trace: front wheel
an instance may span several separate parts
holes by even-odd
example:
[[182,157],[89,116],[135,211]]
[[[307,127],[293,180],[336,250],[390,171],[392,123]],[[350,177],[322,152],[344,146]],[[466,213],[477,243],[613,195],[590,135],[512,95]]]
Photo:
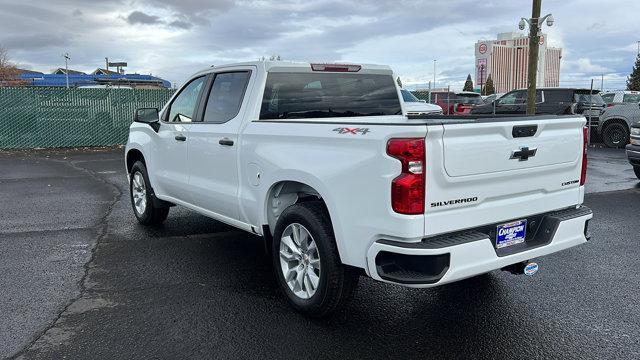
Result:
[[633,167],[634,171],[634,172],[638,179],[640,179],[640,166],[635,166]]
[[158,225],[165,221],[169,211],[169,207],[162,207],[156,206],[156,202],[151,188],[145,164],[138,160],[132,167],[130,178],[130,197],[133,210],[138,222],[143,225]]
[[357,285],[359,275],[356,270],[342,264],[338,252],[328,212],[322,202],[313,201],[292,205],[283,212],[276,225],[273,244],[273,261],[277,279],[280,288],[293,308],[306,315],[314,317],[322,317],[330,315],[346,304],[352,295]]
[[628,143],[629,139],[629,130],[627,126],[619,122],[616,122],[605,125],[602,131],[602,139],[606,146],[610,148],[620,148],[624,146]]

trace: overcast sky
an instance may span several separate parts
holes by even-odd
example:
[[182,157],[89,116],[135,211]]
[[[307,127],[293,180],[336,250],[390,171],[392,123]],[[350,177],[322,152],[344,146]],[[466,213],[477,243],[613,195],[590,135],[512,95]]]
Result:
[[[406,1],[380,0],[376,1],[328,0],[233,1],[229,0],[111,0],[91,1],[69,0],[0,0],[0,43],[9,50],[11,58],[22,67],[46,72],[65,65],[61,54],[68,52],[72,58],[70,68],[87,71],[104,66],[104,59],[129,62],[128,72],[149,73],[179,83],[196,70],[215,64],[252,60],[278,53],[284,60],[365,62],[391,65],[406,85],[424,83],[433,78],[433,59],[437,59],[437,85],[451,84],[460,88],[467,74],[474,72],[474,45],[477,40],[494,38],[498,32],[517,31],[518,18],[531,16],[531,0],[454,0]],[[634,62],[640,37],[640,0],[543,0],[543,14],[551,12],[555,18],[555,26],[543,29],[549,36],[549,45],[563,47],[561,86],[588,86],[590,78],[595,77],[599,88],[601,74],[605,73],[605,88],[622,88]]]

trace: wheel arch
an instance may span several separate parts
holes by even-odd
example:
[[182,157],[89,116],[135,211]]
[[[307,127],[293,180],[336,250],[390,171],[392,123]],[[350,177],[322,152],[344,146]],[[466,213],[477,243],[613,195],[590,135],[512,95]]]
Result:
[[132,168],[136,161],[140,161],[144,163],[146,167],[146,162],[145,158],[143,154],[139,149],[133,148],[127,151],[125,159],[127,174],[130,174]]
[[271,185],[266,194],[263,205],[264,212],[263,216],[265,224],[269,227],[272,235],[276,224],[279,217],[286,208],[297,203],[308,201],[321,201],[327,206],[325,197],[316,188],[301,181],[291,180],[280,180]]
[[619,123],[624,125],[628,128],[630,128],[630,123],[628,119],[626,117],[622,116],[614,116],[610,117],[605,119],[606,120],[601,121],[598,127],[598,134],[602,134],[604,128],[608,125],[612,123]]
[[283,211],[290,206],[299,203],[307,201],[321,201],[327,210],[336,241],[337,248],[340,256],[342,248],[341,243],[338,239],[340,238],[340,231],[339,218],[335,213],[332,200],[320,182],[309,178],[293,177],[286,179],[275,180],[266,192],[262,205],[263,209],[262,213],[263,235],[266,242],[265,246],[268,251],[271,247],[271,244],[276,224]]

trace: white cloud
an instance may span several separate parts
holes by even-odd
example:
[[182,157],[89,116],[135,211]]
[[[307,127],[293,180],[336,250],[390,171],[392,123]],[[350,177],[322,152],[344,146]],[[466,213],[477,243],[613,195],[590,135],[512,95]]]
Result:
[[[73,68],[89,71],[103,64],[105,58],[129,61],[129,71],[148,72],[178,82],[201,67],[228,62],[252,60],[276,53],[287,59],[320,61],[345,60],[390,64],[407,84],[424,83],[433,78],[433,59],[437,59],[438,85],[450,84],[460,87],[467,75],[474,72],[473,47],[477,39],[491,39],[499,32],[516,31],[519,18],[530,14],[530,1],[476,0],[317,0],[311,1],[289,0],[189,0],[181,1],[159,0],[107,0],[90,2],[79,0],[31,0],[27,6],[23,0],[0,0],[0,44],[5,43],[15,61],[37,70],[47,71],[63,64],[60,54],[70,52]],[[611,80],[624,78],[633,65],[640,26],[634,15],[640,13],[640,1],[610,0],[605,4],[600,0],[544,0],[543,13],[553,13],[556,21],[553,27],[543,29],[549,36],[549,45],[564,47],[562,77],[567,81],[585,81],[594,74],[604,72]],[[125,21],[136,11],[137,16]]]
[[574,61],[569,64],[571,66],[571,70],[574,70],[580,73],[584,73],[588,74],[593,73],[607,73],[611,71],[611,69],[597,64],[593,64],[589,58],[580,58],[576,61]]

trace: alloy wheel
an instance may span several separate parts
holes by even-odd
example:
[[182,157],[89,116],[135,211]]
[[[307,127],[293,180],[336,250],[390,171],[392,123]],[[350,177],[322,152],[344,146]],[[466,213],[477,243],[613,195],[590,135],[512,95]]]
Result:
[[131,190],[133,199],[133,203],[136,211],[140,216],[145,212],[147,203],[146,191],[146,187],[143,175],[139,172],[135,172],[132,179],[132,183]]
[[316,243],[308,230],[302,225],[298,223],[292,223],[286,227],[282,234],[280,245],[279,253],[281,269],[286,283],[291,291],[298,297],[302,299],[309,299],[314,295],[319,285],[320,277],[321,273],[319,252]]

